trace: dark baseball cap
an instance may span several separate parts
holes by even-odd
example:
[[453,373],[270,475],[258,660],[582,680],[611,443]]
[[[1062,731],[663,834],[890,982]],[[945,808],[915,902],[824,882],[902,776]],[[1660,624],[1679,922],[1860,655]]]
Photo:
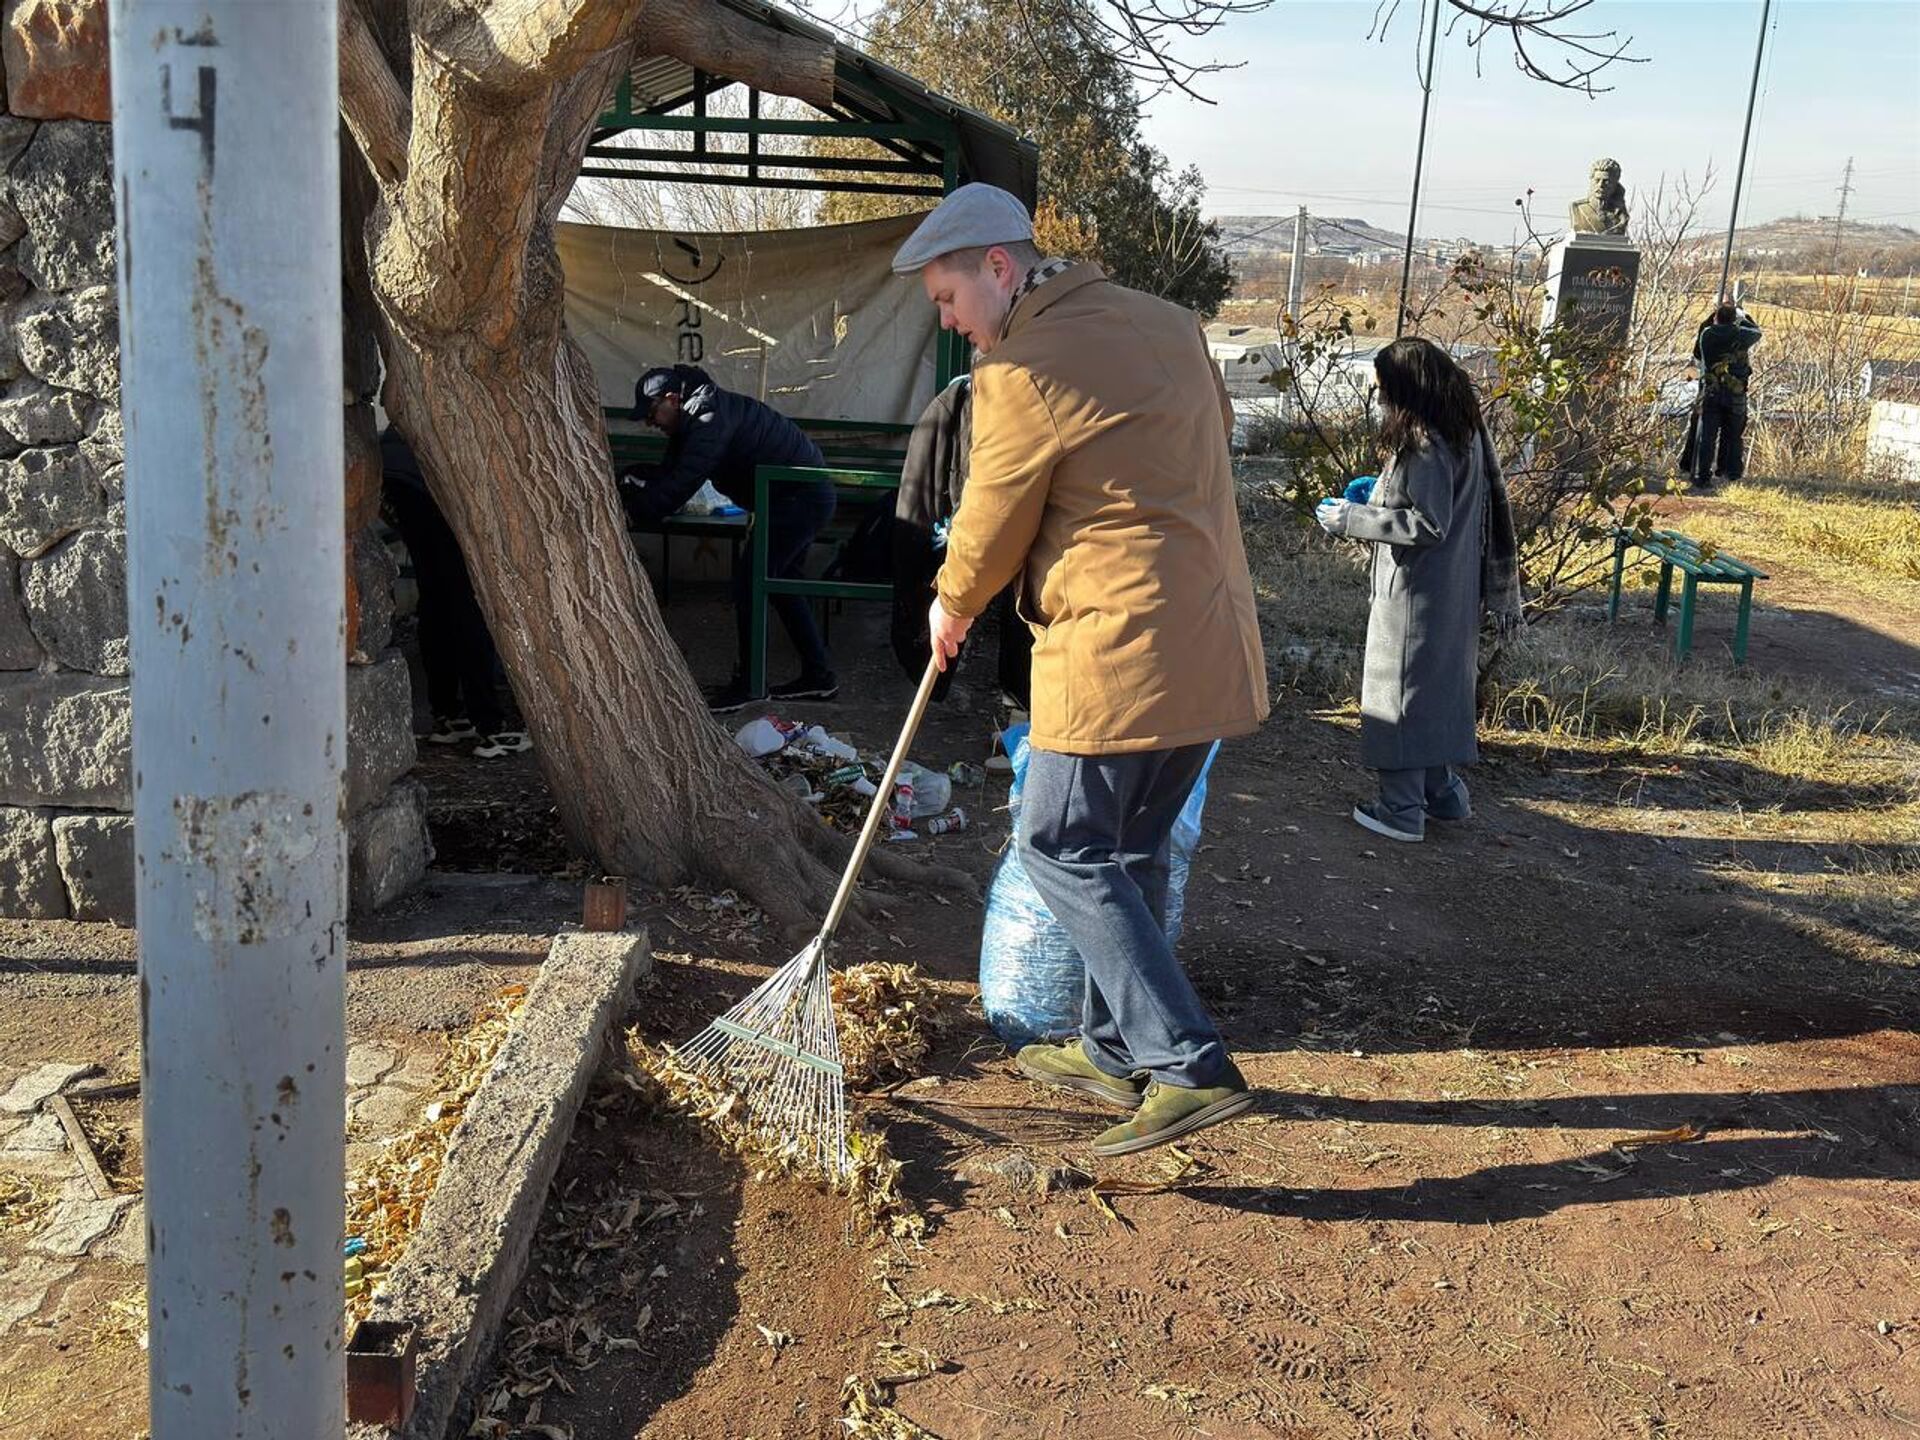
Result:
[[634,419],[645,421],[655,403],[668,394],[683,394],[683,381],[673,367],[656,367],[645,372],[637,383],[635,392]]

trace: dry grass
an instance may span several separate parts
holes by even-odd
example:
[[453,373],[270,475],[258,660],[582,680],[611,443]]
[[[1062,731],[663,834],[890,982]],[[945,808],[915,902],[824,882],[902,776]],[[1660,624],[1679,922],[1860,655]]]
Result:
[[54,1205],[54,1196],[32,1178],[14,1174],[0,1174],[0,1232],[18,1232],[33,1233]]
[[391,1270],[418,1226],[425,1206],[438,1182],[452,1136],[472,1097],[483,1082],[527,994],[527,985],[504,986],[467,1031],[451,1038],[418,1123],[391,1138],[370,1161],[349,1175],[346,1190],[346,1233],[366,1241],[356,1276],[349,1279],[348,1313],[355,1320],[367,1314],[379,1276]]
[[847,1089],[861,1090],[916,1075],[940,1023],[936,991],[916,967],[896,963],[872,962],[830,972],[833,1007]]
[[1843,488],[1830,482],[1757,480],[1727,487],[1724,506],[1689,523],[1689,533],[1734,553],[1788,554],[1797,571],[1920,609],[1920,488],[1864,485]]

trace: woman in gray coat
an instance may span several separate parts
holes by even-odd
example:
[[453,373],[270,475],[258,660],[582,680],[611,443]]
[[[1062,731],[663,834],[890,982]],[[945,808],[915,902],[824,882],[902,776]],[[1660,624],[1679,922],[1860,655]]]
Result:
[[1365,498],[1323,501],[1315,517],[1329,533],[1373,543],[1371,599],[1362,690],[1362,759],[1378,773],[1378,798],[1354,807],[1353,820],[1376,834],[1402,842],[1423,840],[1426,820],[1464,820],[1472,813],[1467,787],[1454,768],[1477,760],[1475,691],[1481,615],[1488,610],[1502,634],[1518,626],[1520,615],[1513,526],[1506,491],[1471,381],[1443,350],[1423,339],[1407,338],[1389,344],[1374,361],[1383,416],[1382,435],[1393,457]]

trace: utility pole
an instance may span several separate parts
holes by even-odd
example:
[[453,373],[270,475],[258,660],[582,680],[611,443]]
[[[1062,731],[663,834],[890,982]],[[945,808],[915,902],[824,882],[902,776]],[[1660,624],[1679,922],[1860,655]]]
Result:
[[1296,214],[1289,278],[1288,305],[1288,316],[1297,323],[1301,316],[1304,290],[1304,264],[1306,247],[1307,209],[1301,205]]
[[1771,5],[1771,0],[1763,0],[1759,31],[1749,97],[1738,160],[1722,269],[1715,301],[1727,298],[1727,284],[1737,223],[1746,162],[1760,78]]
[[1433,84],[1433,74],[1441,5],[1441,0],[1425,0],[1433,9],[1424,77],[1422,84],[1423,96],[1402,273],[1394,338],[1400,338],[1404,332],[1419,196],[1424,160],[1424,150]]
[[344,1431],[343,1276],[345,849],[342,822],[345,717],[342,354],[336,0],[109,0],[128,520],[134,792],[148,1269],[150,1426],[155,1440],[338,1440]]
[[1854,158],[1850,156],[1845,165],[1842,184],[1838,189],[1839,201],[1835,222],[1835,232],[1832,264],[1836,276],[1840,270],[1840,255],[1846,211],[1852,187],[1851,179],[1854,168]]

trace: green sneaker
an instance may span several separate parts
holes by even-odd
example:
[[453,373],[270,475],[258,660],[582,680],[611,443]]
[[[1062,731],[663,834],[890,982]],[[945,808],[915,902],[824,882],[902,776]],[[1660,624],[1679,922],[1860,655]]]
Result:
[[1074,1039],[1058,1044],[1034,1044],[1023,1047],[1015,1056],[1015,1067],[1023,1076],[1040,1083],[1078,1091],[1129,1109],[1139,1107],[1147,1084],[1143,1078],[1116,1078],[1099,1069],[1086,1056],[1080,1040]]
[[1105,1157],[1127,1155],[1163,1144],[1240,1114],[1252,1106],[1256,1096],[1230,1060],[1220,1085],[1196,1089],[1167,1085],[1156,1080],[1149,1083],[1135,1118],[1102,1132],[1092,1144],[1094,1155]]

